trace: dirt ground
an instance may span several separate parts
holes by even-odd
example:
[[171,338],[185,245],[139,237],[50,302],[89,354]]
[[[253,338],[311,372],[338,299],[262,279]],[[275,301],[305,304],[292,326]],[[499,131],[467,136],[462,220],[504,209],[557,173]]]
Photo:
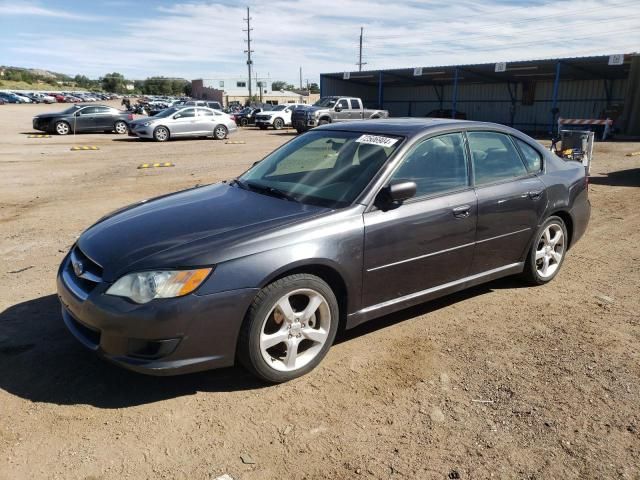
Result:
[[[342,336],[319,367],[304,378],[279,386],[263,386],[239,367],[180,377],[158,378],[142,376],[111,366],[87,351],[64,329],[55,295],[55,272],[64,254],[84,228],[109,211],[141,199],[234,176],[293,135],[288,132],[244,130],[231,139],[246,141],[242,146],[209,140],[182,140],[159,145],[112,134],[91,134],[43,139],[29,138],[32,115],[60,106],[0,105],[0,470],[0,479],[213,479],[226,473],[234,479],[421,479],[524,478],[528,479],[601,478],[640,479],[640,156],[628,157],[624,153],[640,151],[640,143],[597,143],[590,192],[593,211],[588,233],[569,253],[560,275],[548,286],[527,289],[515,279],[502,280],[376,320]],[[139,163],[173,161],[176,167],[138,170]],[[100,151],[69,151],[72,145],[96,145]]]

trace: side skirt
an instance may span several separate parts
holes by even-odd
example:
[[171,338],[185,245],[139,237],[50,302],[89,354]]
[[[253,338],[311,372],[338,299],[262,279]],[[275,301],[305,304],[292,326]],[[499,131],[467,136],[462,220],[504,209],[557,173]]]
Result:
[[511,264],[467,277],[424,290],[413,293],[364,308],[347,316],[347,321],[346,328],[349,329],[367,321],[428,301],[484,283],[503,277],[523,272],[524,266],[524,262]]

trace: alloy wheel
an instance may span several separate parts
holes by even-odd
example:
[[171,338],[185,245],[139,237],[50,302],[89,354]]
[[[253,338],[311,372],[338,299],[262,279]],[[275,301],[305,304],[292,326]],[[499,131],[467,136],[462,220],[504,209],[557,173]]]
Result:
[[220,125],[215,128],[214,132],[214,136],[215,138],[220,140],[224,139],[227,135],[227,130],[225,126]]
[[546,279],[552,277],[560,266],[565,250],[565,237],[562,226],[556,223],[551,223],[545,229],[539,239],[535,253],[535,260],[537,273],[542,279]]
[[66,135],[70,132],[70,128],[68,124],[64,122],[60,122],[56,124],[55,129],[56,127],[56,132],[60,135]]
[[324,296],[315,290],[307,288],[294,290],[281,297],[274,305],[262,323],[259,342],[261,355],[265,362],[275,370],[283,372],[290,372],[300,369],[309,363],[320,353],[328,338],[332,321],[330,307]]
[[128,129],[128,128],[125,122],[120,121],[115,123],[115,129],[116,133],[120,134],[124,134],[127,133]]

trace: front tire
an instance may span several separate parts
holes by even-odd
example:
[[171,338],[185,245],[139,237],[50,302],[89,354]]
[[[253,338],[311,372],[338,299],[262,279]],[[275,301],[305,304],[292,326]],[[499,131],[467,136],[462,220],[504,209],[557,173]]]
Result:
[[169,140],[170,136],[170,132],[167,128],[163,126],[159,126],[154,130],[153,135],[154,140],[159,142],[163,142]]
[[240,121],[240,125],[241,127],[245,127],[247,126],[249,122],[247,118],[241,118]]
[[238,359],[252,373],[263,380],[272,383],[281,383],[301,376],[309,372],[319,364],[334,341],[339,321],[339,307],[334,293],[328,284],[318,277],[308,274],[295,274],[276,281],[262,289],[254,299],[241,329],[238,347]]
[[560,217],[554,216],[550,216],[538,230],[535,237],[527,258],[523,275],[526,281],[533,285],[542,285],[548,283],[557,275],[564,260],[568,246],[568,235],[565,223]]
[[54,128],[55,132],[59,135],[65,135],[69,134],[71,130],[70,126],[67,122],[63,121],[59,121],[55,123]]
[[329,124],[330,123],[331,123],[329,119],[323,118],[318,121],[318,125],[320,126]]
[[273,123],[273,126],[275,130],[280,130],[285,127],[283,126],[285,125],[284,120],[280,118],[276,118]]

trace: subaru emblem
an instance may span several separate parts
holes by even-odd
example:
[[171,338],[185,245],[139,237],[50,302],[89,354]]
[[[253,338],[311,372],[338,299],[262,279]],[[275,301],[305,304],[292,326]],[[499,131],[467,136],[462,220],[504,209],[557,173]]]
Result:
[[82,262],[80,261],[75,261],[71,263],[75,274],[79,277],[80,276],[84,273],[84,266]]

